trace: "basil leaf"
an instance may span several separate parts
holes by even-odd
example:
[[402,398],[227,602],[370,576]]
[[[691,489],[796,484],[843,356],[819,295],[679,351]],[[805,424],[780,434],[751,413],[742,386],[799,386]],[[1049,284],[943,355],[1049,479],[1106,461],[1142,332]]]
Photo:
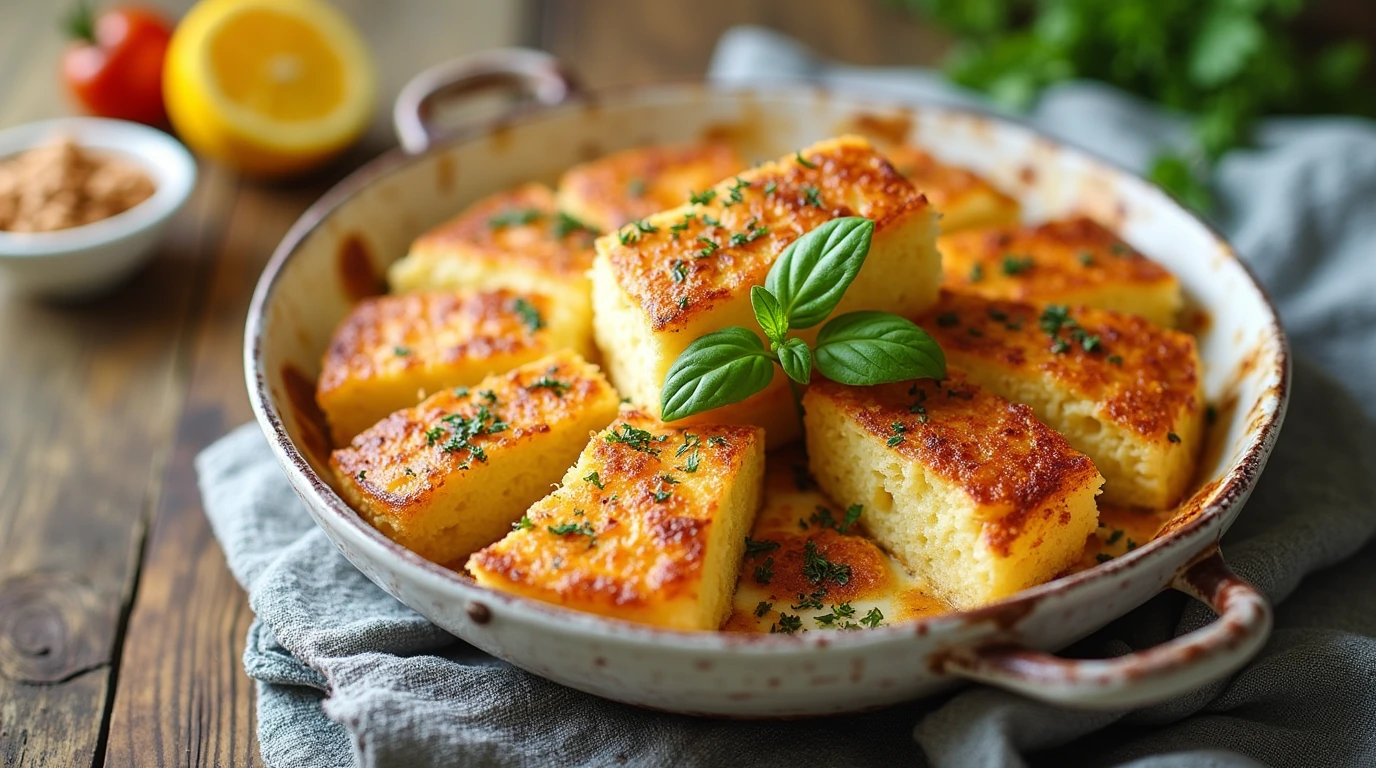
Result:
[[757,322],[768,338],[774,343],[782,343],[789,329],[789,322],[777,298],[767,289],[761,286],[752,286],[750,297]]
[[668,422],[741,401],[765,389],[773,378],[774,361],[755,332],[741,327],[729,327],[696,339],[674,361],[664,381],[661,403],[661,420]]
[[770,269],[764,285],[782,304],[791,327],[797,329],[809,328],[822,322],[835,308],[861,268],[870,248],[874,222],[862,217],[842,217],[830,221],[801,236],[787,247]]
[[780,345],[776,345],[775,349],[784,372],[792,379],[797,382],[805,385],[809,383],[813,365],[812,354],[806,343],[797,338],[791,338]]
[[874,311],[858,311],[836,317],[821,328],[816,342],[815,363],[818,370],[829,379],[847,385],[866,386],[918,378],[945,379],[946,367],[944,354],[938,344],[924,331],[907,319],[889,313]]

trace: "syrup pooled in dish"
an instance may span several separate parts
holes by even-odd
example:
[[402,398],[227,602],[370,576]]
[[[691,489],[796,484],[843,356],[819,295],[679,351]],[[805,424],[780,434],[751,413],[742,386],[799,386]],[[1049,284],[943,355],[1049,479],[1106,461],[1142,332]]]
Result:
[[[554,190],[534,181],[487,197],[420,238],[388,274],[395,295],[362,301],[340,324],[322,366],[317,396],[340,445],[330,460],[340,494],[384,535],[428,559],[467,573],[484,586],[584,612],[663,628],[784,634],[874,628],[982,605],[1130,552],[1161,532],[1199,465],[1205,420],[1199,352],[1192,336],[1170,328],[1182,305],[1179,281],[1096,223],[1080,217],[1019,226],[1019,204],[976,173],[940,162],[922,147],[842,136],[748,169],[725,144],[638,148],[570,168]],[[818,369],[794,394],[782,373],[755,396],[666,425],[657,418],[666,372],[692,340],[728,326],[758,327],[750,296],[788,245],[826,222],[856,215],[875,223],[865,262],[831,314],[873,309],[914,319],[944,350],[946,377],[853,387],[829,381]],[[821,324],[788,332],[814,344]]]

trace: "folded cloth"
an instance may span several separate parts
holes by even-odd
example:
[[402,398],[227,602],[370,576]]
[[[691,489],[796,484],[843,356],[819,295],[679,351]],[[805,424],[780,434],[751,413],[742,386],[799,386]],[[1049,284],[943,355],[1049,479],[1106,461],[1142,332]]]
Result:
[[[1166,704],[1126,714],[1066,711],[985,687],[865,715],[779,723],[696,719],[640,710],[573,691],[504,664],[445,633],[387,595],[350,566],[312,522],[279,470],[256,425],[243,426],[203,452],[196,462],[207,514],[256,615],[243,660],[258,687],[259,738],[264,759],[271,766],[404,765],[894,765],[981,766],[1042,764],[1161,766],[1376,766],[1376,547],[1351,558],[1376,532],[1376,332],[1376,124],[1357,120],[1317,118],[1268,121],[1256,149],[1230,153],[1217,174],[1224,228],[1278,301],[1298,357],[1288,420],[1261,484],[1223,544],[1230,565],[1278,604],[1275,634],[1256,660],[1236,675]],[[1187,140],[1182,120],[1103,86],[1075,83],[1050,90],[1029,117],[1038,127],[1139,169],[1162,144]],[[824,64],[794,43],[763,30],[740,29],[723,38],[712,74],[730,82],[765,77],[806,77],[843,89],[882,90],[894,98],[965,103],[974,99],[920,70],[859,70]],[[1075,655],[1117,655],[1194,629],[1213,619],[1207,608],[1166,593],[1068,650]]]

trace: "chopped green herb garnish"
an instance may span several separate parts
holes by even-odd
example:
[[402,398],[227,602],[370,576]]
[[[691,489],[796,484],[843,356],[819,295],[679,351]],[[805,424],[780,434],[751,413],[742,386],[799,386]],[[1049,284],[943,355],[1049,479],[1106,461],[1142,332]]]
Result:
[[676,259],[672,262],[671,269],[671,275],[673,282],[678,283],[684,282],[687,276],[687,272],[686,263],[680,259]]
[[522,226],[530,224],[540,219],[543,215],[540,210],[533,208],[510,208],[488,219],[488,226],[495,229],[511,226]]
[[824,586],[824,582],[829,581],[841,586],[847,584],[851,577],[851,567],[846,564],[834,563],[818,553],[815,543],[810,540],[805,544],[803,574],[810,583]]
[[552,390],[556,396],[561,398],[572,388],[569,383],[546,376],[543,376],[525,387],[529,391],[544,388]]
[[726,437],[719,435],[708,437],[708,444],[716,446],[724,446],[728,444],[728,441]]
[[1178,434],[1177,434],[1172,431],[1167,433],[1167,437],[1170,443],[1180,443],[1181,439]]
[[974,283],[981,282],[984,276],[983,264],[976,263],[971,268],[969,276],[969,282]]
[[694,450],[688,456],[685,462],[679,469],[687,473],[694,473],[698,470],[700,463],[700,455],[698,451]]
[[960,323],[959,317],[954,313],[947,312],[937,316],[936,321],[938,326],[943,327],[953,327],[959,325]]
[[972,326],[967,328],[967,332],[969,336],[976,337],[982,337],[983,333],[981,329]]
[[650,432],[635,427],[624,421],[619,429],[615,428],[608,432],[605,438],[607,443],[624,444],[632,449],[656,456],[660,455],[660,450],[651,446],[652,442],[663,442],[667,440],[667,436],[654,437]]
[[1043,311],[1038,320],[1039,327],[1050,336],[1055,336],[1063,326],[1074,327],[1075,321],[1069,317],[1069,308],[1065,305],[1049,305]]
[[658,227],[650,224],[644,220],[638,220],[632,223],[638,231],[642,233],[655,233],[659,231]]
[[823,207],[820,197],[820,192],[817,187],[809,186],[805,186],[802,188],[805,198],[807,204],[817,208]]
[[408,356],[411,354],[411,350],[407,347],[401,346],[394,346],[393,351],[396,356]]
[[1124,530],[1115,528],[1111,534],[1106,540],[1106,544],[1111,545],[1116,543],[1124,534]]
[[837,528],[838,532],[845,535],[851,527],[858,521],[863,512],[863,505],[856,504],[848,507],[843,521]]
[[706,204],[711,202],[716,196],[717,192],[710,188],[700,193],[690,193],[690,204]]
[[767,557],[763,563],[755,568],[753,574],[754,580],[759,584],[764,585],[768,585],[772,579],[774,561],[773,557]]
[[1084,351],[1091,353],[1099,349],[1101,345],[1101,341],[1099,336],[1086,334],[1082,332],[1080,336],[1079,340]]
[[583,231],[593,235],[597,235],[599,230],[566,213],[561,211],[557,215],[554,228],[554,236],[557,238],[563,238],[575,232]]
[[642,197],[646,190],[646,182],[643,178],[637,177],[633,177],[627,181],[627,191],[630,196],[635,197]]
[[583,480],[592,484],[600,490],[605,490],[605,485],[601,480],[597,471],[593,471],[583,477]]
[[1114,558],[1109,554],[1105,553],[1096,553],[1096,561],[1099,563],[1104,563]]
[[901,422],[894,421],[891,425],[892,435],[887,439],[887,447],[894,447],[903,442],[904,438],[904,434],[907,430],[907,426]]
[[698,237],[695,241],[705,244],[703,248],[698,250],[695,254],[695,258],[705,258],[710,256],[718,250],[720,246],[714,241],[705,237]]
[[[798,595],[799,603],[790,605],[790,608],[794,610],[819,610],[824,607],[823,603],[818,599],[818,596],[811,596],[800,594]],[[824,590],[819,594],[824,595]]]
[[745,556],[748,558],[774,551],[780,547],[779,542],[769,541],[762,541],[754,540],[747,536],[745,538]]
[[590,522],[585,521],[580,523],[569,522],[554,526],[547,526],[547,530],[552,534],[560,536],[575,535],[582,535],[591,537],[595,534],[595,530]]
[[665,502],[672,497],[673,493],[672,489],[664,490],[660,489],[652,493],[653,498],[656,503],[661,503]]
[[830,613],[813,618],[820,626],[830,626],[839,621],[845,620],[854,616],[855,610],[848,602],[837,605],[832,605]]
[[512,524],[512,530],[527,530],[534,527],[534,523],[528,515],[523,515],[520,520]]
[[1064,339],[1056,338],[1053,342],[1050,348],[1050,351],[1055,354],[1061,354],[1067,352],[1069,349],[1069,344]]
[[773,608],[773,602],[760,601],[757,605],[754,611],[754,615],[761,618],[768,614]]
[[770,633],[793,634],[801,629],[801,618],[795,615],[780,613],[779,621],[771,626]]
[[1035,262],[1031,256],[1017,256],[1009,254],[1003,257],[1001,264],[1002,270],[1005,275],[1014,276],[1028,271],[1035,266]]
[[366,469],[358,472],[356,476],[359,481],[362,481],[366,479]]
[[1083,251],[1078,254],[1078,260],[1081,265],[1088,267],[1094,264],[1093,254],[1088,251]]
[[633,228],[626,230],[621,230],[617,233],[620,244],[624,246],[638,242],[640,236],[638,231]]
[[454,388],[453,393],[455,397],[461,398],[468,397],[470,393],[470,387],[462,386]]
[[1129,247],[1121,243],[1115,243],[1110,246],[1111,253],[1116,256],[1123,257],[1130,255],[1131,251]]
[[817,165],[807,160],[801,155],[801,151],[797,151],[795,154],[796,161],[803,166],[810,169],[815,169]]
[[879,608],[875,607],[870,610],[860,621],[860,623],[872,629],[877,627],[883,621],[884,617]]
[[1123,358],[1118,355],[1109,355],[1106,359],[1108,363],[1120,366],[1123,364]]
[[516,298],[513,303],[512,308],[520,317],[522,321],[531,332],[537,331],[544,327],[545,323],[538,309],[529,302],[523,298]]
[[763,190],[766,195],[771,195],[776,191],[777,187],[776,182],[770,181],[765,186]]

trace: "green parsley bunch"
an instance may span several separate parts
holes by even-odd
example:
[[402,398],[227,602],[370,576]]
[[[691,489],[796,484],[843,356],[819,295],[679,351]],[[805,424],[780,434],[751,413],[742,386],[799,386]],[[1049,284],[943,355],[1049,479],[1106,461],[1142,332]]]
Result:
[[1365,44],[1352,39],[1309,51],[1294,40],[1289,26],[1308,0],[889,0],[926,14],[957,36],[957,44],[945,66],[954,82],[988,93],[997,102],[1017,109],[1027,106],[1046,86],[1072,79],[1097,79],[1193,116],[1196,151],[1159,155],[1150,171],[1153,179],[1195,208],[1205,209],[1212,201],[1206,184],[1213,164],[1228,150],[1249,144],[1256,120],[1265,114],[1334,112],[1371,115],[1376,108],[1370,83],[1364,82],[1369,52]]
[[909,320],[883,311],[857,311],[835,317],[822,327],[813,346],[789,332],[814,327],[830,315],[859,272],[869,251],[875,222],[861,217],[835,218],[791,242],[770,269],[764,286],[753,286],[750,295],[755,318],[769,346],[754,331],[737,325],[695,339],[673,363],[664,381],[661,406],[663,420],[672,421],[745,400],[770,385],[777,364],[794,383],[808,384],[814,367],[827,378],[848,385],[867,386],[924,377],[945,378],[945,356],[935,340]]

